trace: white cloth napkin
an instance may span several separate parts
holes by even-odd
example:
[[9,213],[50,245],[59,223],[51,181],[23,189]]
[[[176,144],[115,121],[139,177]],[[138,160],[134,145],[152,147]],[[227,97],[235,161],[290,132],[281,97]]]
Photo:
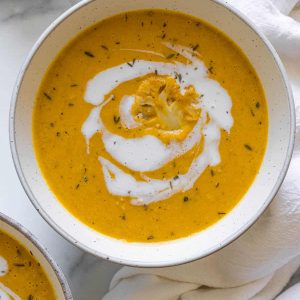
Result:
[[[297,127],[296,146],[290,168],[283,184],[279,192],[268,209],[252,228],[236,241],[218,252],[206,258],[185,265],[166,268],[157,268],[147,269],[124,267],[114,276],[108,294],[102,299],[107,300],[177,300],[221,300],[225,299],[236,300],[264,300],[275,299],[287,283],[300,264],[300,24],[294,18],[300,20],[300,7],[295,7],[297,0],[232,0],[228,2],[246,14],[265,34],[273,44],[279,53],[287,69],[294,93],[297,116]],[[300,299],[300,283],[278,296],[277,300],[287,300]]]

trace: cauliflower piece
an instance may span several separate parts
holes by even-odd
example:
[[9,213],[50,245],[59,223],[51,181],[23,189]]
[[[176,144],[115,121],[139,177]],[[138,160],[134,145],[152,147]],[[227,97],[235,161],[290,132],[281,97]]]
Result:
[[133,116],[135,117],[136,121],[141,122],[148,127],[154,127],[165,130],[177,130],[182,128],[189,123],[197,121],[200,115],[200,109],[196,106],[199,96],[193,86],[189,86],[185,89],[185,93],[181,95],[180,87],[174,78],[169,76],[168,77],[152,76],[144,80],[140,85],[135,96],[135,102],[132,109]]

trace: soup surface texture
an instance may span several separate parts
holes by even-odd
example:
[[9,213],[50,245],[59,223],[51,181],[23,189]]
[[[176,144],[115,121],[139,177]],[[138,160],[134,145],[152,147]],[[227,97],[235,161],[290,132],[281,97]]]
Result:
[[56,299],[53,288],[39,263],[30,252],[15,240],[4,232],[0,231],[0,300],[18,300],[22,299],[35,300],[52,300]]
[[104,20],[76,36],[59,54],[49,68],[43,80],[37,95],[33,119],[33,135],[36,154],[42,172],[52,190],[67,210],[85,224],[106,235],[129,241],[152,242],[168,240],[184,237],[202,230],[220,220],[238,203],[253,181],[260,167],[265,151],[268,127],[268,113],[264,93],[256,73],[243,53],[228,37],[209,25],[190,16],[168,11],[156,10],[123,13]]

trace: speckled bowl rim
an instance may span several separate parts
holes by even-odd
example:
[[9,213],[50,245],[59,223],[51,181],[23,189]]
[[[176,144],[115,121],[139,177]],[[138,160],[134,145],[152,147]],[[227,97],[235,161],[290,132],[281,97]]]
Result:
[[[59,282],[64,295],[65,300],[73,300],[73,297],[68,283],[63,273],[59,267],[54,260],[47,251],[45,247],[41,244],[33,234],[22,225],[10,217],[0,212],[0,220],[20,233],[28,240],[33,244],[35,248],[39,251],[49,264],[54,272]],[[13,234],[9,233],[7,234],[10,235],[14,238],[16,239],[16,238]],[[44,268],[44,270],[47,275],[47,272]]]
[[32,192],[25,177],[21,166],[15,140],[15,115],[19,89],[23,80],[23,77],[33,57],[44,41],[64,20],[83,7],[97,0],[83,0],[64,12],[53,22],[49,26],[42,34],[32,48],[25,61],[19,73],[14,89],[11,102],[9,124],[10,146],[15,167],[20,181],[28,197],[36,209],[51,227],[67,240],[81,249],[98,257],[124,265],[139,267],[165,267],[179,265],[194,261],[206,257],[232,243],[251,227],[263,213],[270,204],[278,191],[286,175],[292,156],[295,140],[296,122],[294,101],[292,92],[284,66],[275,49],[265,35],[259,31],[252,21],[243,13],[238,10],[227,3],[220,0],[209,0],[225,9],[237,17],[256,34],[259,39],[263,42],[269,52],[269,54],[274,60],[285,86],[285,90],[288,98],[290,121],[290,129],[288,134],[289,140],[286,157],[282,168],[275,184],[269,195],[252,219],[243,226],[236,232],[219,244],[214,247],[207,249],[207,251],[195,256],[176,261],[178,262],[153,264],[149,265],[142,262],[136,263],[126,259],[111,256],[108,254],[104,255],[80,242],[76,241],[70,234],[56,224],[42,208]]

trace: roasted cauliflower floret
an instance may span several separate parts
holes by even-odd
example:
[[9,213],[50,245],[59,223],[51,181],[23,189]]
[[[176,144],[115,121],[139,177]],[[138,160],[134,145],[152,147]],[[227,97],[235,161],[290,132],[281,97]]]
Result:
[[200,110],[197,106],[199,96],[192,85],[186,88],[185,89],[184,94],[181,94],[180,87],[173,77],[168,77],[152,76],[142,81],[135,96],[135,102],[133,106],[132,112],[137,122],[141,122],[146,126],[159,128],[165,130],[177,130],[182,128],[189,123],[197,121],[200,114]]

